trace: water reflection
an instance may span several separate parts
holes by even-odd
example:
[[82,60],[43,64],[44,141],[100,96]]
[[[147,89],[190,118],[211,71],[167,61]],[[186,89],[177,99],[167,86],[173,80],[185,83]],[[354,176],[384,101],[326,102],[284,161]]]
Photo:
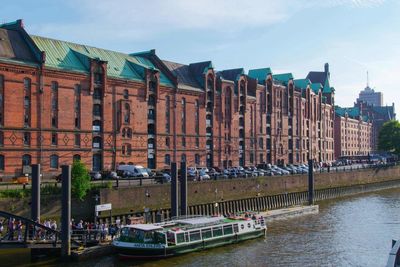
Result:
[[[152,262],[120,261],[115,257],[106,257],[83,263],[78,266],[195,266],[334,266],[385,266],[392,239],[400,237],[400,189],[393,189],[378,192],[321,202],[320,207],[320,213],[316,215],[310,215],[269,224],[268,237],[237,244]],[[0,255],[1,263],[3,257]]]

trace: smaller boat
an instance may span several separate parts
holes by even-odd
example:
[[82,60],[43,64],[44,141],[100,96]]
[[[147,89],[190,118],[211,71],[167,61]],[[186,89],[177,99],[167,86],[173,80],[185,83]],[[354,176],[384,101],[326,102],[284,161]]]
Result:
[[141,259],[154,258],[162,258],[225,245],[259,237],[265,236],[267,228],[264,218],[255,214],[246,213],[244,216],[232,216],[228,218],[221,216],[212,217],[210,216],[190,216],[176,218],[172,220],[161,223],[149,224],[135,224],[122,227],[119,238],[115,239],[112,244],[122,258],[137,258]]

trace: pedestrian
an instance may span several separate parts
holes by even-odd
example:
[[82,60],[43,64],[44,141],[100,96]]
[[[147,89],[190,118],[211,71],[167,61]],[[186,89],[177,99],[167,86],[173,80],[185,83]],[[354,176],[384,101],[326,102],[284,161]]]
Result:
[[21,220],[19,220],[16,225],[17,237],[18,241],[21,241],[22,239],[22,224]]
[[14,226],[15,222],[15,219],[13,218],[9,218],[8,228],[8,232],[9,236],[8,235],[8,240],[12,241],[14,238],[14,233],[15,227],[14,229],[15,225]]

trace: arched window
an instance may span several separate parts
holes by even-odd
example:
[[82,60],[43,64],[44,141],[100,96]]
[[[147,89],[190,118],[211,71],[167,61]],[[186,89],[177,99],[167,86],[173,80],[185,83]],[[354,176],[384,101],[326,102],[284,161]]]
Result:
[[129,156],[130,156],[132,151],[131,144],[123,144],[122,147],[122,155]]
[[170,155],[168,154],[165,155],[165,161],[164,159],[165,164],[170,165],[171,162]]
[[92,130],[97,132],[100,131],[101,131],[101,120],[94,120],[92,123]]
[[73,162],[80,161],[81,160],[81,156],[79,154],[75,154],[74,156],[73,154]]
[[195,163],[196,165],[200,165],[200,155],[199,154],[195,154]]
[[31,155],[27,154],[26,154],[22,156],[22,166],[27,166],[31,165]]
[[123,92],[123,98],[127,100],[128,98],[129,100],[129,93],[128,89],[124,89]]
[[58,164],[59,159],[58,155],[51,155],[50,158],[50,168],[57,169],[58,167],[58,166],[59,162]]
[[58,83],[54,81],[51,84],[51,126],[55,128],[58,127]]
[[5,167],[5,156],[4,155],[0,155],[0,171],[4,171]]
[[181,162],[186,162],[186,156],[187,155],[183,154],[181,156]]

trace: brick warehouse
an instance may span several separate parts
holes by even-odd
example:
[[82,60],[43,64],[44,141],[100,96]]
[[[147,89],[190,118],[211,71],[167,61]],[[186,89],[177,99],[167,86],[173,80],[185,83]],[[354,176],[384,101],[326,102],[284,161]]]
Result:
[[275,74],[268,68],[250,70],[247,75],[242,68],[229,70],[215,71],[211,61],[194,63],[187,65],[161,60],[153,50],[134,54],[127,54],[31,35],[24,30],[22,20],[0,25],[0,176],[11,176],[20,175],[28,164],[41,163],[45,173],[57,173],[61,164],[71,164],[74,159],[80,159],[93,170],[115,169],[118,164],[138,164],[158,169],[167,167],[171,161],[187,160],[189,166],[216,166],[220,167],[266,163],[282,164],[291,163],[304,163],[310,158],[320,161],[332,161],[334,157],[333,129],[334,125],[334,90],[329,83],[329,65],[321,72],[310,72],[306,78],[295,80],[291,73]]

